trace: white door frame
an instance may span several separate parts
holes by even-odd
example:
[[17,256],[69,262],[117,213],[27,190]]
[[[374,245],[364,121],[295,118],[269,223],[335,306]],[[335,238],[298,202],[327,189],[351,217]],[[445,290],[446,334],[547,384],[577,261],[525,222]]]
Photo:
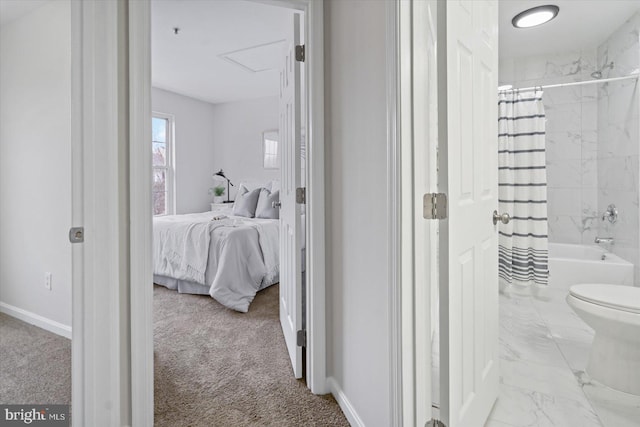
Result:
[[404,20],[408,11],[406,1],[391,1],[386,4],[386,60],[387,66],[386,77],[387,127],[387,193],[389,200],[387,207],[389,250],[389,288],[388,292],[389,316],[389,363],[390,387],[389,418],[393,426],[403,426],[403,367],[406,363],[403,358],[412,354],[403,350],[402,343],[407,339],[403,334],[403,295],[401,287],[405,261],[402,235],[404,231],[405,219],[402,214],[404,208],[402,194],[405,183],[402,179],[403,175],[403,153],[400,146],[411,139],[411,135],[406,133],[406,120],[412,116],[403,109],[407,106],[406,87],[405,61],[411,61],[411,56],[406,57],[405,35],[408,28]]
[[135,226],[130,226],[129,209],[129,134],[126,39],[122,36],[128,13],[125,2],[81,2],[71,1],[72,95],[71,147],[72,153],[72,226],[84,226],[84,243],[73,244],[72,253],[72,380],[73,420],[76,425],[106,426],[131,424],[130,350],[129,320],[130,306],[130,231],[137,232]]
[[[72,2],[72,105],[73,207],[72,224],[85,227],[85,242],[73,247],[73,418],[80,425],[153,425],[153,359],[152,286],[130,286],[130,284],[152,283],[151,241],[152,237],[150,132],[151,104],[150,0],[127,0],[115,2]],[[303,11],[305,15],[307,84],[306,103],[311,120],[308,125],[307,210],[307,331],[310,347],[307,353],[307,384],[314,394],[328,393],[326,378],[324,171],[324,89],[323,0],[275,0],[263,2]]]
[[327,357],[326,334],[325,256],[325,223],[324,106],[324,0],[278,0],[268,1],[262,0],[263,3],[304,11],[305,72],[306,80],[304,98],[307,111],[307,164],[305,169],[307,193],[306,220],[305,229],[307,234],[306,245],[306,323],[308,347],[306,353],[306,384],[314,394],[325,394],[329,392],[327,381],[326,362]]
[[154,417],[153,300],[153,285],[152,240],[152,193],[151,123],[152,117],[151,94],[151,10],[149,0],[135,0],[127,2],[129,9],[129,20],[128,24],[129,36],[128,44],[129,56],[129,95],[130,141],[130,179],[129,183],[131,198],[131,283],[138,286],[131,286],[131,322],[130,326],[131,342],[131,384],[132,426],[152,426]]
[[[309,345],[307,353],[307,385],[315,395],[328,393],[326,375],[325,275],[324,202],[324,93],[323,0],[279,0],[261,2],[304,12],[307,80],[305,101],[309,119],[308,128],[306,181],[308,190],[306,223],[307,237],[307,334]],[[139,168],[131,171],[131,255],[145,261],[131,264],[132,283],[151,283],[152,271],[150,256],[151,229],[150,198],[150,161],[146,141],[150,139],[149,123],[151,118],[150,94],[151,82],[150,63],[150,0],[129,0],[129,86],[131,93],[131,138],[138,143],[131,147],[131,164]],[[137,308],[131,312],[131,375],[133,418],[135,425],[151,425],[153,418],[153,377],[152,286],[140,286],[131,288],[131,307]]]
[[[433,119],[430,115],[430,101],[427,96],[432,94],[431,79],[435,74],[424,73],[435,64],[430,62],[426,44],[428,37],[427,32],[428,6],[438,0],[417,0],[405,1],[397,0],[395,12],[395,25],[397,74],[395,78],[397,91],[396,101],[398,130],[390,138],[389,146],[396,146],[395,171],[390,167],[390,181],[396,180],[395,192],[397,196],[391,203],[396,212],[390,215],[390,222],[400,219],[396,238],[391,237],[392,251],[397,259],[396,285],[391,280],[391,292],[395,292],[395,311],[391,310],[391,329],[400,339],[391,342],[391,350],[396,353],[396,364],[392,366],[392,386],[397,390],[395,399],[396,411],[392,413],[392,420],[396,426],[422,426],[433,417],[431,383],[434,379],[431,370],[432,349],[431,344],[433,290],[438,285],[436,272],[437,267],[436,228],[433,224],[417,226],[417,221],[428,221],[422,217],[422,193],[437,191],[437,177],[435,170],[437,140],[434,136]],[[417,257],[416,245],[421,245],[421,258]],[[418,165],[418,159],[424,162]],[[423,235],[417,236],[418,230]]]

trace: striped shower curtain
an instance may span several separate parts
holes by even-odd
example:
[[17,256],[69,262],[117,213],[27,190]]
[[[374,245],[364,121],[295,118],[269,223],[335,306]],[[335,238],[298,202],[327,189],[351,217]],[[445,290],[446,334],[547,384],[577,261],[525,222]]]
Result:
[[499,97],[499,213],[509,213],[512,219],[508,224],[499,223],[499,273],[501,284],[525,286],[533,284],[548,285],[548,250],[547,199],[545,137],[545,115],[542,100],[542,89],[523,92],[513,91],[500,92]]

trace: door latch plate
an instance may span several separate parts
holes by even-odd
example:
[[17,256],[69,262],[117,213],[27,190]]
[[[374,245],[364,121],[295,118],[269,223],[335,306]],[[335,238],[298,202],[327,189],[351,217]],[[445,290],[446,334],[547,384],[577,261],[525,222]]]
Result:
[[69,241],[72,243],[80,243],[84,242],[84,228],[82,227],[74,227],[69,229]]
[[296,202],[299,204],[306,204],[306,188],[304,187],[298,187],[300,188],[296,188]]
[[298,45],[296,46],[295,47],[295,57],[296,61],[300,62],[304,62],[306,54],[305,49],[305,45]]
[[297,346],[302,347],[306,347],[306,330],[298,330],[296,336]]

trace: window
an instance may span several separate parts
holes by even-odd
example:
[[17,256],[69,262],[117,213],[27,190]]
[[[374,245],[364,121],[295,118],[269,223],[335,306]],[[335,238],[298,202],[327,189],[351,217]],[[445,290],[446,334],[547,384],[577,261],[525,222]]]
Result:
[[152,190],[153,194],[153,215],[165,215],[174,213],[174,182],[173,159],[173,117],[169,115],[154,113],[152,119],[152,146],[153,184]]

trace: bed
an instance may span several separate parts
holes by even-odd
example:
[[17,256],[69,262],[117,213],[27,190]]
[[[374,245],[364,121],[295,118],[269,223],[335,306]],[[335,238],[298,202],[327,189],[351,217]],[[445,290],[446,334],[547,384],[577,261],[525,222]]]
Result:
[[154,283],[182,293],[209,295],[227,307],[240,312],[247,312],[250,304],[257,292],[279,281],[279,219],[257,218],[235,215],[233,206],[221,210],[209,212],[179,215],[173,215],[154,218],[153,238]]

